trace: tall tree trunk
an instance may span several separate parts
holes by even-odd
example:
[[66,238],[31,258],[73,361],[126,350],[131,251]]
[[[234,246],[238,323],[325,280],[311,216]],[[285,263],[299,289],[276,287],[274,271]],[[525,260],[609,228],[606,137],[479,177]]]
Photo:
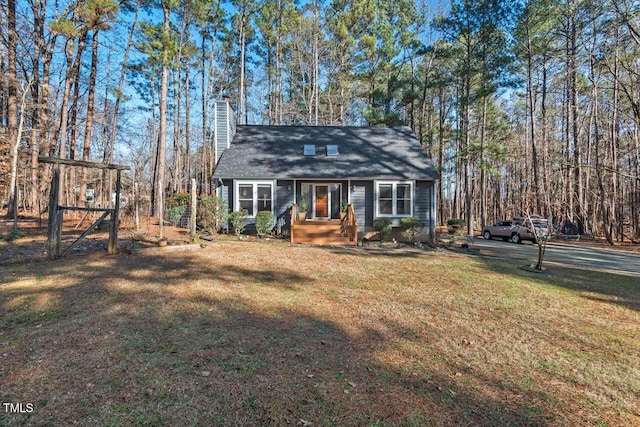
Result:
[[[51,147],[55,147],[55,140],[52,141],[49,130],[51,121],[50,116],[49,100],[50,96],[50,72],[55,43],[57,39],[57,35],[52,35],[47,43],[44,38],[44,10],[46,9],[43,1],[36,2],[32,7],[34,18],[34,28],[38,29],[36,37],[36,42],[39,46],[40,57],[42,61],[42,78],[38,86],[39,88],[38,92],[39,96],[37,101],[38,117],[37,126],[39,130],[39,155],[51,155]],[[47,192],[47,189],[50,184],[50,172],[52,168],[52,164],[46,164],[40,168],[42,172],[36,196],[39,204]],[[47,204],[45,202],[42,206],[38,204],[40,214]]]
[[[61,105],[60,106],[60,117],[58,126],[55,130],[51,149],[53,152],[56,148],[55,144],[59,144],[58,157],[63,158],[67,158],[67,131],[69,116],[69,111],[68,107],[71,90],[75,78],[79,73],[81,58],[86,42],[86,30],[83,30],[77,38],[78,42],[75,54],[68,46],[72,39],[67,41],[66,51],[67,63],[67,67],[65,75],[65,82]],[[66,187],[65,183],[66,167],[60,164],[60,178],[59,187],[63,192]],[[67,197],[70,192],[66,191]],[[51,151],[50,155],[55,154]]]
[[[613,174],[612,178],[611,201],[611,219],[612,221],[610,233],[615,233],[617,239],[622,239],[624,219],[624,201],[618,197],[618,189],[620,185],[620,177],[618,173],[619,131],[618,119],[619,99],[619,53],[618,44],[619,34],[617,26],[614,30],[615,34],[615,46],[614,53],[613,74],[612,113],[610,131],[610,151],[612,170]],[[617,223],[617,227],[614,227],[614,223]]]
[[17,204],[14,200],[18,197],[17,190],[17,165],[19,141],[18,136],[18,117],[17,94],[17,44],[16,21],[16,5],[15,0],[7,0],[8,49],[7,56],[8,60],[7,91],[7,136],[12,152],[12,158],[9,188],[9,204],[7,214],[7,218],[13,218],[16,214]]
[[[71,98],[72,105],[69,112],[70,116],[68,121],[69,125],[69,134],[68,159],[76,159],[76,151],[78,140],[77,133],[79,128],[78,123],[80,96],[81,76],[79,70],[75,75],[73,81],[73,94]],[[62,172],[61,178],[65,184],[65,188],[61,188],[63,201],[67,205],[75,205],[77,202],[75,194],[76,178],[76,169],[65,168]],[[72,215],[76,216],[77,212],[72,212]],[[73,196],[73,201],[71,200]]]
[[158,154],[159,142],[159,138],[157,132],[157,126],[158,122],[156,114],[156,91],[155,74],[153,70],[152,70],[150,78],[151,97],[152,103],[151,114],[152,114],[150,126],[151,134],[151,159],[153,162],[152,170],[151,191],[150,215],[155,216],[157,211],[156,207],[156,203],[158,191],[158,164],[159,158]]
[[[181,95],[182,97],[181,70],[178,66],[172,72],[173,80],[173,107],[174,111],[173,116],[173,168],[173,179],[169,178],[171,185],[172,192],[174,193],[182,191],[181,172],[182,174],[181,159],[181,151],[182,131],[180,122],[182,114],[181,110],[182,104]],[[180,51],[176,62],[177,64],[181,64]]]
[[481,168],[480,179],[481,192],[480,196],[481,228],[485,227],[487,220],[487,190],[488,182],[486,170],[487,168],[487,162],[485,150],[486,150],[487,115],[488,103],[488,96],[483,96],[482,113],[481,131],[480,144],[480,164]]
[[569,221],[574,222],[575,220],[574,210],[575,204],[575,178],[572,174],[572,164],[574,167],[575,156],[572,160],[572,155],[576,148],[572,143],[572,116],[573,84],[575,73],[574,57],[572,55],[571,47],[572,43],[571,30],[571,18],[567,17],[566,26],[567,24],[567,37],[565,42],[566,56],[566,82],[564,106],[564,122],[565,152],[564,159],[565,183],[564,196],[568,209],[567,216]]
[[470,237],[474,235],[473,204],[473,196],[471,181],[471,162],[469,150],[471,146],[470,123],[471,83],[471,42],[468,40],[466,44],[467,46],[465,70],[464,93],[463,123],[462,131],[464,135],[464,180],[467,233]]
[[[110,134],[114,132],[107,123],[109,122],[109,94],[111,90],[110,81],[109,77],[107,77],[104,87],[103,103],[102,110],[102,133],[102,163],[113,163],[109,161],[109,148]],[[104,207],[110,207],[111,194],[108,189],[109,171],[107,170],[102,170],[100,178],[100,195],[99,206]],[[107,76],[111,75],[110,65],[111,63],[111,55],[110,52],[107,56]]]
[[595,154],[595,164],[600,206],[600,217],[603,231],[608,242],[613,246],[613,241],[609,226],[609,207],[606,198],[606,194],[603,179],[603,168],[600,157],[600,138],[598,117],[599,113],[598,88],[595,67],[595,59],[591,55],[590,64],[590,72],[589,76],[592,87],[592,110],[590,120],[593,131]]
[[533,79],[533,69],[534,67],[532,55],[533,49],[530,35],[527,40],[527,86],[529,103],[530,125],[530,135],[532,147],[532,158],[533,176],[534,180],[533,185],[534,196],[536,203],[536,214],[540,215],[542,213],[539,172],[539,164],[536,134],[536,98],[537,96],[534,90]]
[[[94,117],[95,91],[97,70],[98,58],[98,47],[99,31],[94,27],[92,37],[92,54],[88,93],[87,110],[83,146],[82,161],[89,161],[90,157],[91,137]],[[83,167],[81,170],[80,195],[79,206],[87,206],[87,197],[86,197],[88,182],[88,168]]]
[[190,148],[190,135],[191,137],[190,128],[190,77],[189,68],[190,66],[189,61],[186,61],[185,74],[185,156],[183,164],[184,168],[185,190],[188,188],[191,181],[191,177]]
[[41,110],[46,107],[40,104],[41,100],[40,82],[40,68],[42,52],[44,47],[44,33],[43,4],[40,2],[31,2],[31,6],[33,17],[34,60],[32,75],[33,84],[32,91],[32,97],[35,104],[32,114],[32,120],[33,126],[31,140],[31,166],[30,209],[31,213],[35,213],[38,205],[39,197],[39,182],[38,177],[39,167],[38,157],[42,143],[41,139],[45,129],[39,126],[38,120]]
[[31,170],[30,177],[29,200],[29,210],[32,214],[36,212],[36,208],[38,204],[38,166],[39,144],[38,144],[40,131],[37,126],[39,106],[38,107],[39,93],[39,59],[35,60],[34,72],[32,75],[33,83],[32,90],[32,98],[35,105],[32,112],[31,119],[32,126],[31,133],[31,148],[31,153],[30,166]]
[[319,37],[320,39],[319,5],[317,0],[314,1],[314,23],[313,64],[313,85],[314,107],[314,118],[313,122],[315,126],[319,126],[319,75],[320,71],[319,62]]
[[543,147],[542,166],[542,172],[543,191],[545,203],[545,212],[548,214],[552,214],[551,198],[549,182],[550,172],[548,169],[548,154],[549,142],[548,144],[547,107],[546,101],[547,97],[547,59],[545,55],[543,58],[542,71],[542,82],[540,108],[541,114],[540,120],[541,122],[541,139]]
[[245,88],[245,25],[245,11],[243,10],[242,12],[240,30],[240,85],[239,89],[238,110],[237,121],[240,125],[242,121],[243,107]]
[[[573,183],[570,196],[573,201],[574,212],[578,220],[578,227],[581,234],[584,230],[584,207],[585,209],[583,186],[583,179],[581,171],[582,161],[581,144],[579,138],[579,105],[577,57],[578,48],[577,45],[577,25],[575,13],[572,13],[569,20],[568,61],[569,97],[569,110],[571,127],[570,128],[570,139],[573,146],[573,157],[572,161],[573,177]],[[575,0],[570,0],[571,9],[575,10],[576,6]]]
[[444,208],[444,194],[443,190],[444,170],[444,142],[445,140],[444,135],[445,113],[445,89],[442,87],[439,88],[439,138],[438,159],[438,169],[440,176],[438,184],[438,197],[440,221],[439,220],[440,225],[445,225]]
[[[126,75],[126,71],[128,64],[128,60],[132,44],[133,38],[137,25],[141,0],[137,0],[134,17],[131,24],[125,49],[116,97],[113,114],[113,121],[111,127],[109,146],[109,153],[108,158],[104,159],[107,163],[112,163],[113,161],[115,141],[117,130],[120,106],[120,104],[123,94],[123,87]],[[113,183],[112,170],[108,170],[108,206],[112,208],[113,200],[112,196],[113,190]]]
[[169,53],[169,47],[165,43],[169,43],[171,30],[170,11],[167,0],[162,2],[163,20],[163,34],[165,42],[162,49],[161,81],[161,85],[159,109],[160,119],[158,137],[158,149],[157,156],[158,160],[157,175],[157,190],[155,196],[155,214],[159,217],[160,225],[160,230],[159,237],[163,238],[163,230],[162,226],[164,211],[164,194],[166,157],[167,109],[168,83]]
[[[201,80],[201,97],[202,113],[201,117],[202,121],[202,136],[200,175],[200,187],[199,194],[203,194],[205,188],[208,188],[209,180],[207,171],[208,157],[207,159],[208,123],[208,108],[207,96],[209,89],[207,84],[206,71],[206,38],[203,34],[202,38],[201,53],[201,65],[202,69]],[[214,43],[213,40],[211,49],[213,51]]]

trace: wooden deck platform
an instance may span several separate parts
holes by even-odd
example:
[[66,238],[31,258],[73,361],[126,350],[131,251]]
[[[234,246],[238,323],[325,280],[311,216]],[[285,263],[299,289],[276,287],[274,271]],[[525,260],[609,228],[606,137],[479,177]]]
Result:
[[[347,216],[341,220],[307,220],[303,221],[293,220],[291,226],[291,243],[299,243],[325,245],[332,245],[357,246],[357,225],[355,222],[355,216],[352,205],[348,205]],[[296,219],[296,205],[294,204],[292,210],[292,217]]]
[[292,243],[301,243],[325,245],[355,245],[358,241],[353,241],[342,232],[342,226],[340,221],[297,221],[292,225],[293,233]]

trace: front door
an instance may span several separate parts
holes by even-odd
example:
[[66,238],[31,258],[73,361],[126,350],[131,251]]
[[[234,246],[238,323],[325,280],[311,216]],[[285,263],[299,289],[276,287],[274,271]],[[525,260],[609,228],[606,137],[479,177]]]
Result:
[[329,218],[329,200],[328,202],[329,187],[326,185],[315,185],[315,218]]

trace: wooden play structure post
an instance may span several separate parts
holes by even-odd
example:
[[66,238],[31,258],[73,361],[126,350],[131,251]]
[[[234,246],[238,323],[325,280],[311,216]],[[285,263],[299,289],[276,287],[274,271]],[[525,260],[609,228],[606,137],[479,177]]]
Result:
[[[119,226],[119,216],[121,181],[121,170],[130,170],[129,166],[73,160],[39,156],[39,162],[53,164],[53,169],[49,205],[48,237],[47,246],[49,260],[66,255],[97,227],[106,217],[110,215],[108,249],[108,254],[116,254],[117,237]],[[60,165],[65,165],[117,171],[116,186],[116,197],[114,209],[104,208],[71,207],[59,205],[60,183]],[[64,211],[104,212],[81,236],[62,252],[62,228]]]
[[191,213],[189,221],[190,239],[191,242],[195,242],[196,232],[197,205],[196,180],[192,178],[191,183]]

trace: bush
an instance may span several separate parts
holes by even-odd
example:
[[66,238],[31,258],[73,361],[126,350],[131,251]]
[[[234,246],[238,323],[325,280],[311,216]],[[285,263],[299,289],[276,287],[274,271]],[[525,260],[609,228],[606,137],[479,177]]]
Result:
[[379,218],[374,221],[374,228],[379,234],[381,241],[386,241],[389,234],[392,228],[392,221],[387,218]]
[[188,206],[190,203],[190,194],[186,193],[182,194],[178,193],[170,196],[165,199],[165,204],[168,210],[174,207],[181,206]]
[[466,223],[467,222],[463,219],[456,219],[452,218],[447,220],[448,230],[449,234],[463,234]]
[[229,216],[230,223],[235,235],[239,237],[245,229],[245,219],[247,215],[247,211],[243,210],[241,211],[236,211],[232,212]]
[[8,234],[4,235],[0,234],[0,240],[7,242],[11,242],[20,238],[24,237],[24,233],[17,229],[12,229]]
[[176,206],[168,207],[167,211],[167,215],[166,218],[171,222],[175,224],[177,224],[180,220],[186,210],[186,206],[182,205],[178,205]]
[[223,227],[229,217],[228,208],[228,204],[226,200],[213,196],[201,196],[199,199],[197,209],[197,221],[204,230],[214,234]]
[[414,243],[416,237],[422,230],[422,224],[417,218],[413,217],[407,217],[401,219],[401,224],[405,229],[404,233],[406,237],[410,243]]
[[298,211],[301,212],[307,212],[306,196],[303,191],[298,204]]
[[259,211],[256,216],[256,230],[259,236],[264,236],[268,232],[270,232],[273,226],[274,218],[272,211]]

